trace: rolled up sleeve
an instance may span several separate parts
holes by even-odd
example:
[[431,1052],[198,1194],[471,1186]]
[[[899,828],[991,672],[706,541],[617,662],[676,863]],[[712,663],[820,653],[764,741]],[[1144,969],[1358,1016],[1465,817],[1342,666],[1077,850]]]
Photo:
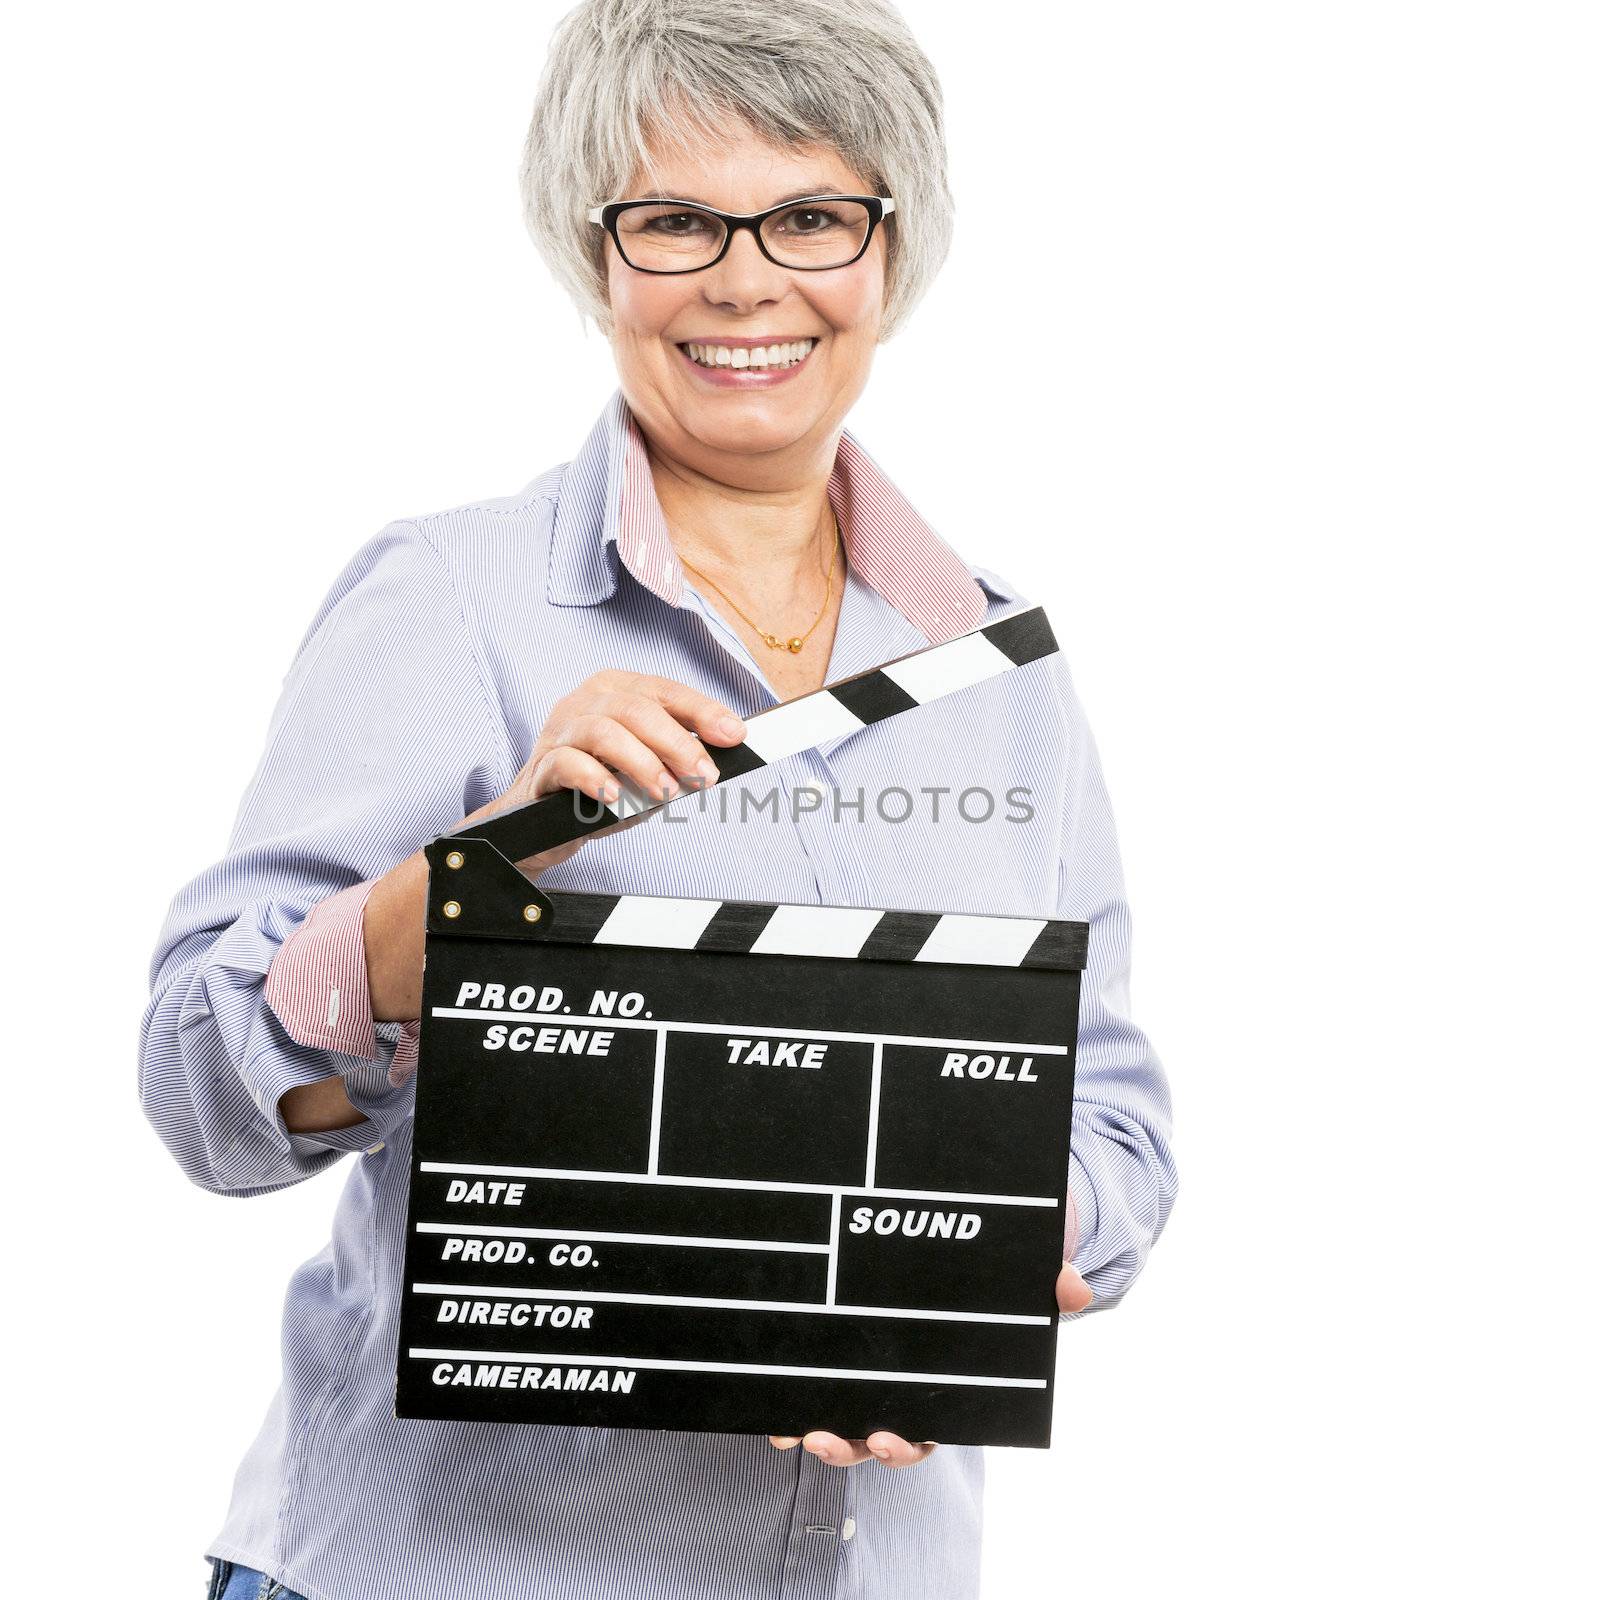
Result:
[[362,881],[318,903],[304,921],[274,955],[265,980],[265,999],[293,1040],[305,1046],[332,1050],[370,1060],[377,1056],[377,1039],[370,1003],[364,939],[364,907],[377,879]]
[[[361,911],[374,880],[507,787],[517,764],[462,602],[445,559],[416,523],[397,521],[363,545],[334,583],[299,648],[271,719],[263,754],[241,803],[226,853],[177,892],[157,940],[139,1043],[139,1094],[146,1116],[189,1178],[213,1192],[251,1196],[301,1181],[351,1151],[372,1149],[411,1113],[418,1024],[374,1023],[367,986]],[[286,1091],[338,1075],[363,1121],[347,1129],[291,1134],[278,1108]]]

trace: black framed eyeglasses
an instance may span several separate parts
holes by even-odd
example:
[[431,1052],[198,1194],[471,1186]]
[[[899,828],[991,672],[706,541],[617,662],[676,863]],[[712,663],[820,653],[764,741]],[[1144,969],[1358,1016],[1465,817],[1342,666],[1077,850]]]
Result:
[[765,211],[747,214],[721,212],[698,204],[657,197],[607,202],[588,211],[586,219],[606,228],[624,262],[636,271],[667,274],[699,271],[715,265],[726,254],[735,230],[749,228],[766,258],[787,269],[815,271],[830,270],[849,265],[863,256],[881,219],[895,210],[895,200],[885,196],[820,194],[788,200]]

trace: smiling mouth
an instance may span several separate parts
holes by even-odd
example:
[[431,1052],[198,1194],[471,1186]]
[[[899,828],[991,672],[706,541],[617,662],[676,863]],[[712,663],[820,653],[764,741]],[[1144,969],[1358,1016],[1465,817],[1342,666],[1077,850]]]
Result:
[[698,366],[728,370],[776,371],[789,369],[802,363],[819,342],[814,338],[753,347],[717,345],[688,342],[677,346]]

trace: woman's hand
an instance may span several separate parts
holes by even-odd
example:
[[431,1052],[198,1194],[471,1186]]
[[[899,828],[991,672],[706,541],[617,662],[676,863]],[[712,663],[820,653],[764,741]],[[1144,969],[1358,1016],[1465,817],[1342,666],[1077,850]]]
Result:
[[[702,740],[725,746],[737,744],[745,735],[745,724],[725,705],[677,681],[646,674],[607,669],[591,676],[554,704],[526,764],[504,796],[466,822],[569,788],[601,801],[616,800],[620,791],[612,768],[656,800],[669,799],[687,788],[703,788],[715,782],[719,773]],[[551,858],[566,860],[584,841],[580,840],[528,860],[553,865]]]
[[1069,1263],[1064,1261],[1057,1280],[1056,1291],[1058,1307],[1062,1313],[1073,1313],[1085,1310],[1094,1299],[1093,1293],[1083,1278]]
[[769,1436],[770,1443],[778,1449],[790,1449],[802,1443],[828,1465],[852,1466],[868,1459],[876,1460],[885,1466],[902,1467],[916,1465],[932,1454],[937,1447],[935,1442],[910,1443],[895,1434],[881,1430],[873,1433],[864,1440],[847,1440],[829,1432],[817,1430],[802,1436]]
[[[673,679],[606,668],[588,678],[554,704],[526,762],[503,794],[459,821],[449,833],[567,788],[600,800],[616,800],[621,790],[612,768],[656,798],[710,785],[718,773],[703,741],[727,747],[742,741],[746,725],[729,707]],[[378,880],[365,903],[364,926],[372,1014],[376,1020],[413,1020],[420,1012],[428,868],[420,850]],[[602,837],[647,818],[646,811],[516,863],[532,879],[576,853],[588,839]]]
[[[874,1459],[887,1466],[900,1467],[915,1465],[928,1458],[938,1446],[935,1442],[911,1443],[888,1431],[876,1431],[863,1440],[847,1440],[830,1432],[815,1430],[803,1436],[768,1436],[770,1444],[780,1449],[790,1449],[801,1443],[829,1465],[852,1466],[868,1459]],[[1062,1314],[1085,1310],[1095,1297],[1081,1276],[1068,1262],[1064,1261],[1056,1283],[1057,1305]]]

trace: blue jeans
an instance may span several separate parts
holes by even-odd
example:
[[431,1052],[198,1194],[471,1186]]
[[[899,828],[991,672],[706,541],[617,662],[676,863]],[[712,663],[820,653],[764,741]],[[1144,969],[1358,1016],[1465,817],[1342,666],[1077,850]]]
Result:
[[206,1600],[306,1600],[302,1596],[278,1584],[265,1574],[243,1565],[214,1557],[208,1557],[212,1566]]

